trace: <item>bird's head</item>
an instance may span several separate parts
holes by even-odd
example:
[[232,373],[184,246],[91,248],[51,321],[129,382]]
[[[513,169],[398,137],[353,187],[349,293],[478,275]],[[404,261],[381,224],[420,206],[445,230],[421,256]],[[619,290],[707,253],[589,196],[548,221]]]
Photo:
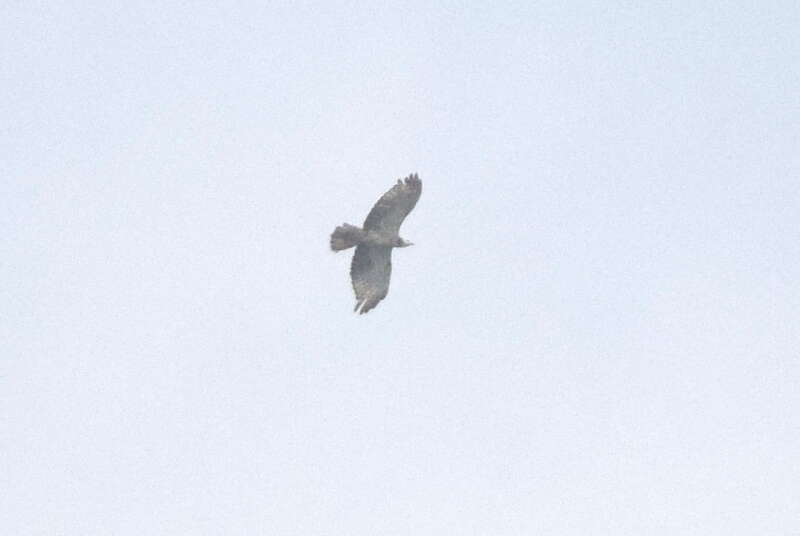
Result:
[[413,245],[413,243],[405,240],[402,238],[398,237],[395,243],[395,247],[407,247]]

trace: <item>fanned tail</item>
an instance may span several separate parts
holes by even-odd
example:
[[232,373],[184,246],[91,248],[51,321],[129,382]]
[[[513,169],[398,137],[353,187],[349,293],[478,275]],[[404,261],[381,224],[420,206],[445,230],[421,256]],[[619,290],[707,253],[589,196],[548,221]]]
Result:
[[346,223],[337,227],[332,234],[330,240],[330,246],[333,251],[338,251],[350,248],[359,244],[362,238],[364,231],[358,227]]

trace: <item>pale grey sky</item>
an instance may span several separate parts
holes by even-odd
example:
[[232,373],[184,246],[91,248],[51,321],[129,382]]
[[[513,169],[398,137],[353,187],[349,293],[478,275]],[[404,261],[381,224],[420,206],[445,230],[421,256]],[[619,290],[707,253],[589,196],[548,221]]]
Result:
[[[6,2],[0,9],[0,353],[0,526],[4,535],[293,534],[677,535],[796,534],[800,527],[800,7],[788,2],[496,3],[489,7],[463,3],[212,3]],[[350,254],[327,251],[328,234],[340,222],[360,223],[373,203],[399,177],[418,171],[425,192],[401,233],[417,245],[396,252],[390,296],[369,314],[355,317],[348,273]]]

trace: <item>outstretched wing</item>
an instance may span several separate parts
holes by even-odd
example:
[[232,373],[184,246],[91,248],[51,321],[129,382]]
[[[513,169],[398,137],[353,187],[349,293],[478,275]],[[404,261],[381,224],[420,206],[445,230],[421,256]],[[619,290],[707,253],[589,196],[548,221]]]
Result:
[[356,297],[356,305],[354,310],[364,314],[376,306],[388,293],[391,271],[391,248],[363,245],[357,246],[351,265],[351,278]]
[[416,174],[412,174],[403,181],[401,180],[381,197],[371,210],[366,219],[363,228],[368,231],[373,230],[397,235],[402,222],[415,206],[421,194],[422,183]]

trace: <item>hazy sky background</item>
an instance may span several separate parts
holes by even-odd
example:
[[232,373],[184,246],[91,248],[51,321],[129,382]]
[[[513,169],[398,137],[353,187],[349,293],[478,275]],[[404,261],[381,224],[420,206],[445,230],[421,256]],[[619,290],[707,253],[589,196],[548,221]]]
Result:
[[[800,7],[789,2],[503,3],[485,7],[458,2],[383,5],[360,3],[213,3],[5,2],[0,9],[0,481],[0,525],[4,534],[387,534],[632,534],[797,534],[800,522]],[[390,295],[372,313],[356,317],[348,276],[350,254],[328,251],[328,235],[342,221],[360,224],[375,200],[400,177],[417,171],[425,184],[422,198],[401,232],[417,245],[395,252]]]

